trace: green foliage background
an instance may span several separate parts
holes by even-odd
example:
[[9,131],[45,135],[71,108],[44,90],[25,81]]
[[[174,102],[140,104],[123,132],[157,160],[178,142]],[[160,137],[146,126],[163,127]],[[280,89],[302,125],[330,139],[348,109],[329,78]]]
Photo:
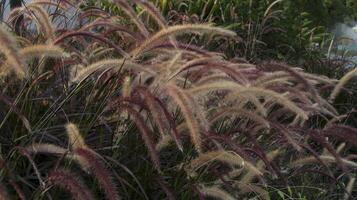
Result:
[[[161,9],[163,15],[168,18],[172,17],[173,13],[181,15],[183,19],[192,18],[202,22],[214,23],[219,26],[223,26],[236,31],[241,38],[243,42],[238,45],[227,48],[225,53],[229,56],[233,57],[235,56],[242,57],[252,62],[257,62],[268,59],[277,59],[286,61],[295,64],[302,64],[300,59],[307,60],[313,55],[320,54],[322,48],[328,46],[327,44],[332,37],[331,31],[336,23],[343,22],[352,24],[357,18],[357,2],[354,0],[286,0],[279,1],[269,0],[200,0],[193,1],[189,0],[176,0],[172,1],[164,0],[150,0]],[[87,5],[96,5],[111,13],[120,12],[120,9],[108,1],[98,1],[90,0]],[[271,17],[267,12],[268,6],[275,2],[277,3],[270,9]],[[178,23],[176,18],[174,21]],[[217,49],[216,45],[213,49]]]

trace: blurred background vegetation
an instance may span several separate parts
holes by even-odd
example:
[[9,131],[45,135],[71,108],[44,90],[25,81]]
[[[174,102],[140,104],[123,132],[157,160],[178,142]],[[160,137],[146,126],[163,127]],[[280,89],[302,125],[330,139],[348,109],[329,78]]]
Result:
[[[175,23],[190,22],[204,22],[211,23],[228,28],[237,32],[241,38],[241,42],[237,46],[236,44],[225,50],[226,54],[232,57],[239,56],[251,62],[257,62],[269,59],[276,59],[286,61],[292,64],[303,64],[303,62],[316,56],[323,57],[327,50],[334,35],[335,27],[337,23],[344,23],[352,27],[357,19],[357,2],[353,0],[261,0],[199,0],[195,1],[185,0],[177,0],[173,1],[163,0],[152,0],[152,2],[160,8],[164,16]],[[108,1],[100,1],[90,0],[87,6],[98,6],[109,12],[120,12],[120,9]],[[217,50],[217,45],[213,47]]]

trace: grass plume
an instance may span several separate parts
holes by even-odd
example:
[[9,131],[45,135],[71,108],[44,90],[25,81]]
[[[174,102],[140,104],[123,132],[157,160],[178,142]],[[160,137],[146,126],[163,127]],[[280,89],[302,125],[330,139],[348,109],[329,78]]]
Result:
[[81,135],[76,125],[72,123],[69,123],[65,126],[66,130],[69,140],[69,142],[73,149],[78,148],[85,148],[87,147],[82,136]]
[[331,94],[330,93],[329,101],[333,102],[340,92],[345,84],[351,79],[355,76],[357,76],[357,68],[356,68],[352,70],[346,74],[340,79],[338,83],[334,88]]
[[80,147],[74,149],[74,155],[79,164],[86,170],[89,170],[94,175],[102,189],[103,189],[104,193],[108,200],[118,200],[119,196],[117,192],[114,184],[112,180],[111,181],[111,176],[105,165],[97,155],[96,153],[91,150],[87,148],[80,148]]
[[19,56],[18,51],[14,37],[2,26],[0,26],[0,41],[2,45],[1,52],[4,53],[6,59],[5,66],[4,65],[0,68],[3,68],[9,66],[16,74],[19,79],[24,78],[26,73],[26,70],[23,59]]
[[146,40],[138,47],[134,50],[131,53],[134,58],[138,55],[139,55],[152,46],[156,43],[164,40],[171,36],[175,36],[187,33],[206,33],[215,34],[232,37],[236,35],[236,33],[227,30],[222,28],[215,27],[209,26],[211,25],[199,24],[192,25],[190,24],[184,24],[186,25],[181,25],[171,26],[158,32]]
[[123,69],[134,69],[141,71],[145,71],[149,73],[155,73],[150,70],[146,69],[142,66],[138,64],[136,64],[128,60],[124,59],[110,59],[106,60],[102,60],[98,62],[92,64],[84,68],[78,72],[77,76],[72,79],[71,82],[80,82],[87,78],[92,74],[97,71],[101,71],[113,69],[118,70],[116,71]]
[[91,194],[89,189],[82,184],[76,179],[76,175],[73,174],[60,169],[57,169],[57,170],[50,172],[48,176],[47,181],[52,185],[58,186],[62,188],[63,188],[71,193],[73,199],[78,200],[89,200],[94,199]]
[[20,56],[25,60],[29,60],[30,58],[37,57],[41,57],[43,56],[57,58],[64,56],[64,52],[60,47],[49,45],[33,45],[20,49],[19,52]]
[[185,119],[185,123],[186,123],[190,133],[191,140],[194,145],[197,152],[202,152],[202,151],[201,129],[198,120],[194,118],[194,113],[192,113],[193,109],[193,105],[190,103],[190,99],[185,92],[173,84],[169,84],[168,86],[167,84],[167,91],[171,98],[174,100],[181,110]]

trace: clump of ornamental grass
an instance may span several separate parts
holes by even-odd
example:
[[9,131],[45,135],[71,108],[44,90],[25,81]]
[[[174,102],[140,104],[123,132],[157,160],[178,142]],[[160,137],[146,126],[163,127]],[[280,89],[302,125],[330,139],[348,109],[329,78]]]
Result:
[[[29,9],[21,8],[12,11],[10,21],[23,17],[23,22],[19,28],[22,34],[16,40],[14,33],[1,27],[0,38],[3,42],[1,73],[9,78],[12,71],[21,80],[2,81],[1,102],[0,140],[1,156],[7,159],[5,164],[17,169],[16,180],[28,195],[57,195],[54,191],[46,189],[51,185],[63,188],[75,199],[90,199],[93,192],[101,190],[100,197],[110,199],[130,199],[151,198],[190,199],[208,197],[227,199],[254,198],[273,199],[275,192],[270,191],[272,187],[284,188],[292,184],[291,179],[304,177],[304,173],[323,174],[341,183],[334,188],[347,198],[353,195],[354,173],[356,166],[354,151],[357,131],[355,127],[338,124],[347,113],[338,113],[331,102],[343,87],[356,74],[354,69],[338,82],[323,76],[307,73],[303,69],[276,62],[264,62],[258,65],[243,62],[239,59],[227,60],[221,53],[208,51],[186,42],[193,34],[208,35],[213,41],[218,36],[234,42],[237,36],[234,32],[208,24],[180,24],[170,26],[151,2],[114,0],[123,13],[117,17],[97,8],[90,8],[68,17],[70,8],[76,8],[76,3],[63,3],[52,15],[43,7],[55,5],[44,1],[36,1],[28,5]],[[76,166],[88,174],[81,175],[82,182],[72,176]],[[310,184],[329,185],[324,178],[317,178]],[[65,124],[67,139],[63,138],[63,124]],[[81,132],[75,124],[68,121],[80,122]],[[39,190],[32,193],[28,191],[40,185]],[[0,183],[12,182],[7,176]],[[97,183],[89,186],[92,179]],[[60,19],[60,24],[52,23]],[[44,160],[43,155],[51,159]],[[42,176],[47,175],[47,182]]]

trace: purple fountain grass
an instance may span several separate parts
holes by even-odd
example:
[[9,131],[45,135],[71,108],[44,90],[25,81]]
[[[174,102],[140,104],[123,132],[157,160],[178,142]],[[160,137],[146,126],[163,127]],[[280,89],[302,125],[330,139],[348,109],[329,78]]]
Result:
[[80,164],[83,168],[90,171],[94,175],[108,200],[115,200],[119,199],[119,196],[116,190],[115,185],[111,178],[110,174],[105,165],[95,152],[87,148],[75,148],[73,151],[75,158]]
[[[238,29],[247,29],[248,39],[240,41],[243,49],[231,48],[232,59],[223,53],[217,52],[238,41],[237,33],[211,24],[186,24],[187,21],[201,21],[206,15],[214,17],[219,6],[201,2],[204,7],[202,16],[189,16],[192,11],[172,11],[166,19],[150,0],[112,0],[106,3],[96,2],[38,0],[12,10],[8,23],[23,17],[19,26],[9,23],[9,29],[0,28],[1,55],[0,82],[2,90],[0,94],[1,118],[0,133],[1,160],[0,193],[21,199],[46,195],[53,198],[71,195],[75,199],[93,199],[92,192],[100,191],[95,197],[112,200],[122,198],[143,198],[147,199],[165,197],[169,199],[211,198],[232,199],[256,198],[267,199],[275,197],[278,190],[285,193],[288,187],[292,199],[299,195],[324,197],[333,193],[347,199],[354,195],[355,178],[353,172],[357,165],[354,149],[357,144],[354,110],[345,112],[354,102],[340,102],[345,91],[354,92],[343,87],[357,74],[354,68],[339,80],[309,73],[300,68],[290,66],[284,62],[253,60],[254,64],[247,61],[256,54],[261,42],[257,34],[265,34],[277,29],[269,21],[278,17],[279,12],[272,9],[280,0],[269,5],[262,19],[258,24],[251,20]],[[83,185],[74,172],[79,167],[88,174]],[[316,187],[330,186],[331,191],[305,193],[305,183],[308,192]],[[173,6],[177,2],[161,1],[164,10]],[[57,193],[48,186],[61,187],[69,194]],[[175,20],[171,17],[173,12],[189,20]],[[233,16],[234,8],[221,8]],[[304,184],[303,190],[297,189],[295,183]],[[18,35],[10,33],[11,29],[20,29]],[[69,140],[64,139],[63,123]],[[79,130],[87,130],[85,139]],[[139,140],[132,138],[140,133]],[[106,161],[116,164],[113,168]],[[81,124],[80,129],[72,121]],[[47,174],[47,182],[41,179]],[[187,9],[182,3],[180,9]],[[241,54],[248,56],[240,59]]]
[[134,3],[139,5],[146,9],[147,13],[148,12],[161,28],[165,28],[167,27],[167,23],[163,16],[161,14],[159,10],[151,2],[144,0],[132,0]]
[[26,72],[26,67],[23,60],[22,59],[17,52],[19,52],[18,51],[15,40],[11,34],[1,26],[0,27],[0,41],[2,45],[2,47],[1,52],[5,54],[6,62],[5,61],[5,66],[1,66],[0,71],[1,69],[0,74],[2,74],[4,70],[7,70],[6,67],[11,67],[11,70],[14,70],[18,78],[22,78],[25,76]]
[[76,36],[86,36],[100,41],[106,44],[115,49],[117,53],[118,53],[124,57],[128,57],[128,54],[121,48],[115,44],[111,41],[99,34],[94,33],[86,31],[72,31],[74,32],[69,32],[61,35],[60,37],[56,38],[53,42],[53,44],[59,44],[64,40],[67,38],[70,38]]
[[343,141],[350,143],[356,146],[357,146],[357,129],[349,126],[343,125],[333,125],[323,130],[322,133],[323,134],[326,136]]
[[157,124],[162,138],[165,134],[169,133],[174,140],[179,149],[182,151],[182,145],[178,138],[178,135],[173,121],[167,110],[161,102],[161,101],[154,96],[147,88],[143,87],[139,87],[134,90],[140,93],[144,96],[144,101],[153,117]]
[[263,69],[263,70],[272,72],[279,71],[284,71],[288,73],[293,77],[300,83],[304,85],[305,88],[309,90],[312,94],[315,100],[321,104],[320,99],[321,98],[318,94],[315,88],[310,84],[306,78],[305,78],[299,73],[295,70],[288,66],[282,63],[274,62],[268,62],[258,66],[259,69]]
[[170,96],[177,104],[181,110],[190,133],[191,140],[194,145],[197,152],[202,152],[201,129],[198,119],[194,119],[194,113],[191,111],[194,111],[193,105],[190,101],[190,99],[187,94],[178,87],[173,84],[171,84],[167,86],[167,91]]
[[89,200],[94,199],[91,194],[89,189],[77,180],[76,175],[72,173],[70,173],[60,169],[56,169],[48,174],[48,176],[47,180],[50,185],[58,186],[70,192],[74,200]]
[[130,18],[137,26],[137,27],[140,31],[143,36],[148,37],[149,33],[147,29],[141,20],[140,20],[131,6],[126,0],[113,0],[113,2],[114,2],[121,7],[121,8]]
[[156,170],[159,172],[161,172],[160,161],[158,154],[155,148],[154,142],[152,138],[151,134],[142,117],[136,110],[126,105],[122,105],[121,107],[120,105],[120,109],[127,111],[132,118],[138,128],[142,138],[148,150],[148,152]]

